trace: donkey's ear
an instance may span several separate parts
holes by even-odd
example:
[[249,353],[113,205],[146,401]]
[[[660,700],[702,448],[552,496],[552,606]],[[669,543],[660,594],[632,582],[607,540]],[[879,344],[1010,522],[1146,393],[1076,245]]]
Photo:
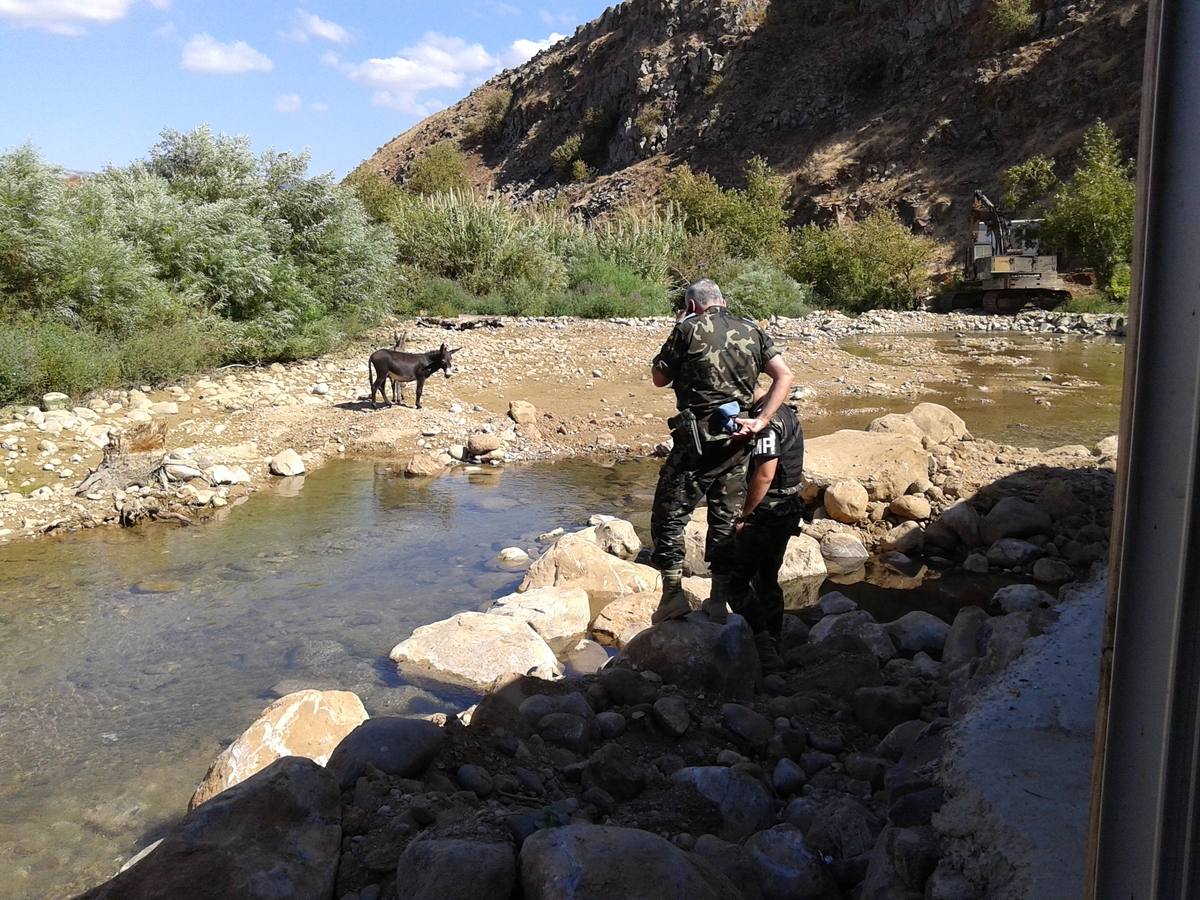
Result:
[[447,346],[445,342],[443,342],[440,348],[440,352],[445,353],[447,350]]
[[448,355],[452,355],[457,353],[461,351],[463,348],[458,348],[452,349],[448,351]]

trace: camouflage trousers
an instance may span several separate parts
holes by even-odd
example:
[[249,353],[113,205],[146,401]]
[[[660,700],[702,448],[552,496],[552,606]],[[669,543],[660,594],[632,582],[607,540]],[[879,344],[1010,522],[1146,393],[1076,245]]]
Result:
[[652,562],[661,571],[682,570],[685,554],[684,531],[701,499],[707,499],[708,525],[705,558],[715,575],[732,573],[735,564],[734,519],[743,506],[746,492],[746,474],[749,443],[713,442],[701,457],[678,446],[674,448],[661,470],[655,494],[651,522],[651,537],[654,547]]

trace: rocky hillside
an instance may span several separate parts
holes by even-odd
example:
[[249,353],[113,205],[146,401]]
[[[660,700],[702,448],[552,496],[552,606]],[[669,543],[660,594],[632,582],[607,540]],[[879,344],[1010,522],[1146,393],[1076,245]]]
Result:
[[[567,198],[589,215],[652,194],[666,172],[685,161],[733,185],[746,158],[760,153],[792,181],[795,222],[833,222],[864,215],[880,204],[894,205],[912,226],[944,240],[958,241],[971,192],[977,187],[999,193],[1002,170],[1038,152],[1067,163],[1087,124],[1104,118],[1134,152],[1137,125],[1146,0],[1034,0],[1037,20],[1025,41],[999,50],[991,26],[992,0],[627,0],[518,69],[502,73],[457,104],[415,126],[378,150],[363,166],[403,182],[411,162],[438,141],[455,140],[474,161],[477,183],[520,201]],[[562,184],[551,158],[556,148],[582,130],[584,159],[599,176],[587,184]],[[486,104],[511,93],[511,103],[494,136],[474,137]]]

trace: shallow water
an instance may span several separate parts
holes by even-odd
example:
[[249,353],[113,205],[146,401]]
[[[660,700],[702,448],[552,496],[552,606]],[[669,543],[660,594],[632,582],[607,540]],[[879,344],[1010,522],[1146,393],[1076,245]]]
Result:
[[[479,608],[515,587],[522,575],[493,564],[496,551],[511,545],[533,548],[537,534],[604,512],[630,518],[644,535],[658,464],[568,461],[424,481],[407,481],[387,465],[338,461],[303,479],[292,479],[206,526],[184,529],[163,525],[132,531],[106,530],[0,547],[0,764],[0,898],[60,897],[100,881],[183,812],[191,792],[222,745],[240,733],[275,696],[304,686],[355,690],[372,713],[457,710],[466,700],[400,683],[386,654],[415,627],[463,610]],[[940,336],[920,339],[920,347],[961,358],[963,378],[987,378],[994,402],[972,410],[966,400],[980,392],[952,381],[934,384],[937,399],[961,410],[976,435],[1019,444],[1089,443],[1116,430],[1120,350],[1110,345],[1075,343],[1048,352],[1037,362],[1060,379],[1081,372],[1099,385],[1054,399],[1052,411],[1034,405],[1025,390],[1041,373],[1016,376],[1002,358],[1038,352],[1019,335],[990,361],[969,357],[979,347]],[[975,583],[941,579],[905,596],[867,583],[839,588],[885,619],[917,606],[951,618],[956,607],[986,599]],[[825,418],[804,423],[810,435],[863,425],[881,412],[911,409],[913,400],[852,397]],[[855,342],[858,354],[888,354],[883,338]]]

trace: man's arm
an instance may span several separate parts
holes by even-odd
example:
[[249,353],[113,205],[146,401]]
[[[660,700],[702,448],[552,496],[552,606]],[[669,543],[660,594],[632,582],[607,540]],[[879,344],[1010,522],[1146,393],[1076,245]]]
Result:
[[651,379],[655,387],[662,388],[669,386],[675,379],[678,373],[679,361],[679,353],[678,346],[680,340],[678,326],[672,333],[652,362],[651,371]]
[[740,429],[733,437],[745,438],[758,434],[766,428],[787,398],[794,382],[794,375],[780,356],[776,356],[769,360],[764,371],[772,380],[772,385],[764,400],[763,408],[756,418],[746,419],[740,418],[735,420]]
[[747,494],[741,514],[738,518],[744,520],[750,516],[766,496],[775,477],[778,464],[778,458],[766,459],[758,465],[753,474],[748,485]]

